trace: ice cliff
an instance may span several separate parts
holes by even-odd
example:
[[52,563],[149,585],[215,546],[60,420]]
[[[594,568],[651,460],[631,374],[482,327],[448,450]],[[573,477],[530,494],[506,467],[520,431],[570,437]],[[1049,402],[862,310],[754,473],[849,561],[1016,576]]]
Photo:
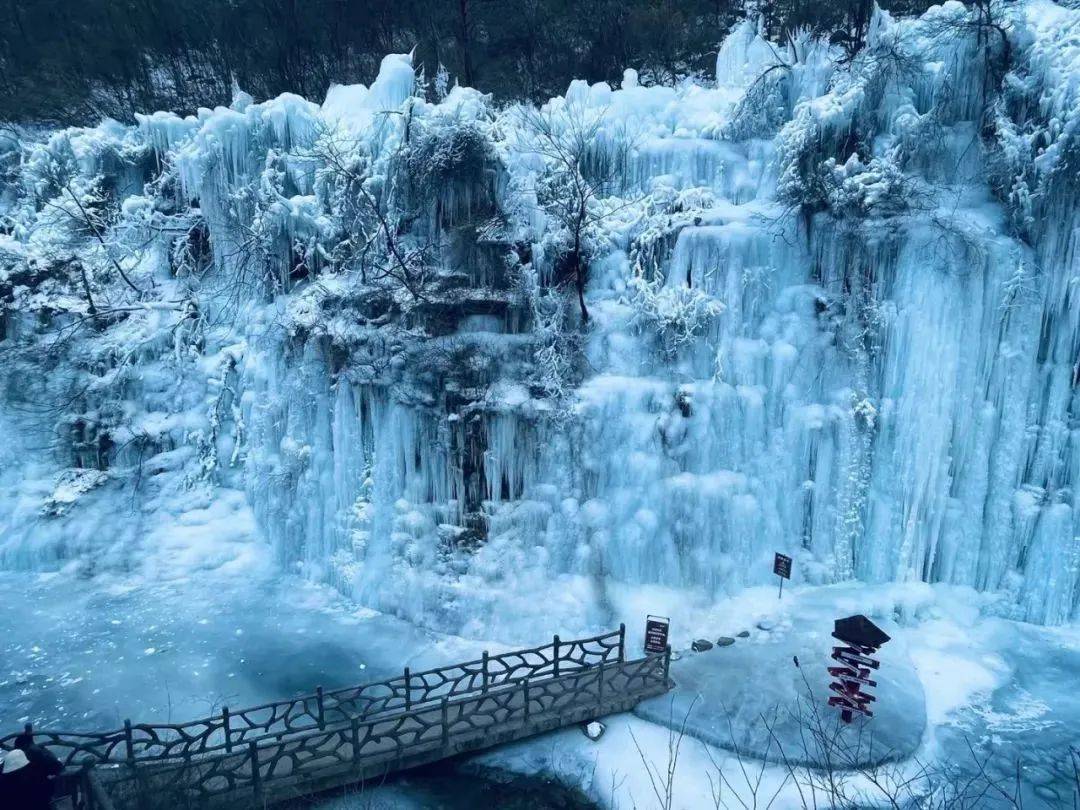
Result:
[[620,88],[578,82],[540,108],[497,108],[479,91],[425,87],[407,56],[388,55],[373,86],[333,87],[321,105],[288,94],[259,104],[240,93],[230,107],[35,135],[0,134],[1,567],[129,567],[145,523],[225,487],[241,487],[279,561],[379,609],[464,633],[607,622],[614,589],[657,584],[713,600],[770,577],[773,551],[791,553],[799,581],[944,581],[995,594],[1002,614],[1053,625],[1080,617],[1080,12],[1040,0],[983,10],[948,2],[913,20],[876,13],[864,48],[853,58],[805,34],[774,44],[745,22],[721,46],[714,81],[645,88],[628,69]]

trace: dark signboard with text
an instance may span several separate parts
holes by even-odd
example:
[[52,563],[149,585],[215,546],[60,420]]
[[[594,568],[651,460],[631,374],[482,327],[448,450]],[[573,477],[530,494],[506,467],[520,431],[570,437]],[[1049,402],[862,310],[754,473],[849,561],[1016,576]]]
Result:
[[649,615],[646,622],[644,649],[646,653],[664,653],[668,644],[669,618],[664,617]]

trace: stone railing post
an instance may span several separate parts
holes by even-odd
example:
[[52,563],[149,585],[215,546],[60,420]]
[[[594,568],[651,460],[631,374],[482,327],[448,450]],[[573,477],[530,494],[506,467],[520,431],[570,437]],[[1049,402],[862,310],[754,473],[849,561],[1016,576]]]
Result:
[[232,748],[230,722],[230,711],[227,705],[222,708],[222,716],[225,748],[227,753],[231,753]]
[[411,687],[410,683],[411,679],[410,668],[405,666],[404,670],[405,690],[405,707],[407,711],[411,709]]
[[129,769],[130,768],[133,779],[134,788],[136,792],[136,805],[139,810],[146,810],[148,803],[148,799],[137,768],[134,751],[133,730],[130,719],[125,719],[124,725],[126,758]]
[[603,703],[604,681],[604,666],[601,662],[598,675],[598,704],[602,709]]
[[316,687],[317,715],[317,722],[320,730],[325,729],[324,698],[323,689],[321,685]]
[[73,794],[72,805],[83,810],[94,810],[95,804],[92,788],[89,779],[90,766],[84,763],[79,769],[76,783],[77,787],[77,793]]
[[482,655],[482,692],[487,693],[489,686],[489,653],[485,650]]
[[248,743],[248,750],[251,772],[252,788],[256,806],[262,804],[262,785],[257,744],[253,740]]
[[560,637],[556,634],[553,641],[553,676],[558,678],[560,673],[559,659]]
[[130,764],[134,764],[134,750],[132,724],[130,719],[125,719],[124,724],[126,757]]
[[528,720],[530,713],[530,705],[529,682],[527,678],[523,681],[524,703],[524,715],[526,720]]
[[448,697],[443,697],[441,701],[441,714],[442,744],[444,749],[449,747],[449,727],[448,704]]
[[667,645],[665,649],[663,665],[663,671],[664,685],[666,686],[669,679],[669,673],[671,654],[671,646]]
[[620,663],[625,661],[625,623],[620,623],[619,632],[618,660]]
[[359,718],[353,717],[351,721],[352,758],[353,764],[358,764],[360,760],[359,724]]

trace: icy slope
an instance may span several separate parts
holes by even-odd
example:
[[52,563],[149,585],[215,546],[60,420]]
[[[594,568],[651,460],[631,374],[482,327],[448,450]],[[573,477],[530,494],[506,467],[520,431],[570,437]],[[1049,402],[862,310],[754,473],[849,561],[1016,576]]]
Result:
[[984,15],[950,2],[913,21],[876,15],[864,50],[850,63],[826,44],[804,37],[768,44],[747,22],[720,49],[715,86],[642,87],[629,69],[619,89],[577,82],[539,110],[495,109],[482,94],[458,86],[443,99],[417,85],[408,56],[388,56],[373,86],[333,87],[322,106],[288,95],[258,105],[247,97],[187,119],[164,113],[6,146],[0,262],[5,387],[0,428],[26,446],[9,461],[0,566],[48,567],[76,554],[109,564],[112,538],[102,532],[68,543],[81,495],[50,508],[57,468],[100,469],[93,490],[135,504],[149,479],[175,493],[241,483],[278,560],[378,608],[446,629],[508,637],[612,621],[612,589],[661,584],[709,601],[769,578],[773,551],[793,554],[797,580],[942,581],[999,593],[1002,613],[1044,624],[1069,622],[1080,611],[1080,313],[1076,175],[1080,12],[1033,0]]

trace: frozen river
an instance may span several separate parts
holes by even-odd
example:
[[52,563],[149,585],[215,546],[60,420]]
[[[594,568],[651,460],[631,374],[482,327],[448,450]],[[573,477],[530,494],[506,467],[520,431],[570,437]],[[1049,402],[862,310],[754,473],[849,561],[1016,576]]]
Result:
[[280,581],[210,580],[109,587],[44,575],[0,573],[0,601],[11,607],[0,622],[2,661],[0,676],[0,715],[8,726],[30,722],[37,726],[77,730],[119,726],[126,717],[136,722],[182,721],[220,710],[222,705],[240,707],[313,691],[316,685],[332,688],[390,676],[416,660],[435,655],[433,639],[407,623],[383,615],[349,610],[320,589],[290,578]]
[[[330,591],[295,578],[217,576],[126,585],[52,575],[0,572],[0,602],[10,607],[0,620],[0,734],[10,733],[28,722],[39,728],[79,731],[116,728],[128,717],[135,722],[180,722],[219,711],[222,705],[241,707],[312,691],[317,684],[330,688],[390,677],[406,666],[420,668],[477,653],[481,645],[425,633],[407,622],[350,605]],[[503,784],[456,773],[452,765],[421,771],[366,792],[352,791],[326,800],[327,810],[361,807],[465,809],[484,801],[502,808],[580,807],[579,797],[541,779],[522,778]]]
[[[243,499],[225,492],[201,510],[158,522],[145,535],[129,570],[92,571],[76,564],[52,573],[0,571],[0,686],[0,727],[5,734],[25,724],[71,731],[117,728],[127,717],[136,722],[178,722],[233,708],[391,676],[407,665],[415,670],[504,649],[490,642],[432,633],[400,619],[357,606],[330,589],[281,570],[253,529]],[[751,588],[719,601],[672,588],[610,587],[611,623],[627,622],[630,647],[639,648],[642,616],[655,611],[671,617],[676,702],[693,707],[675,795],[677,807],[711,806],[707,776],[731,761],[726,706],[750,707],[732,719],[744,750],[752,756],[759,709],[789,701],[800,680],[783,679],[797,654],[808,679],[823,690],[832,618],[861,611],[876,618],[894,638],[884,649],[879,727],[911,732],[900,736],[909,762],[951,763],[969,771],[973,750],[998,782],[1008,783],[1019,761],[1028,806],[1068,806],[1075,786],[1068,750],[1079,743],[1080,701],[1075,685],[1080,666],[1080,634],[1076,627],[1046,628],[1003,619],[996,600],[968,589],[915,583],[868,585],[852,583],[828,587],[795,586],[780,601],[770,587]],[[572,728],[407,776],[372,792],[327,797],[326,810],[373,806],[456,810],[486,803],[502,808],[582,807],[585,799],[607,807],[652,807],[642,756],[661,764],[667,749],[669,711],[642,706],[637,716],[614,717],[599,744]],[[780,793],[776,807],[800,807],[781,765],[757,765]],[[687,650],[693,638],[737,637],[736,645],[695,654]],[[511,635],[520,646],[541,642],[523,622]]]
[[[114,728],[130,717],[135,722],[178,721],[309,691],[388,677],[404,666],[421,667],[474,655],[483,644],[430,634],[406,622],[354,606],[329,590],[280,573],[256,558],[240,577],[235,570],[177,579],[78,579],[66,574],[0,573],[0,600],[11,608],[0,617],[0,715],[5,733],[26,724],[74,731]],[[751,630],[735,647],[685,655],[673,664],[677,701],[693,701],[690,737],[727,727],[721,707],[762,699],[759,680],[747,676],[746,667],[777,674],[798,651],[812,679],[824,672],[804,646],[830,615],[860,605],[879,611],[894,605],[893,646],[925,695],[925,704],[895,712],[900,718],[922,712],[926,720],[915,758],[950,762],[964,769],[971,750],[978,752],[995,778],[1006,784],[1018,762],[1029,806],[1068,806],[1075,785],[1068,768],[1070,746],[1076,746],[1080,699],[1071,686],[1080,667],[1080,641],[1074,628],[1052,630],[981,615],[963,591],[852,587],[796,590],[781,603],[751,593],[709,613],[680,616],[677,644],[682,647],[687,623],[704,626],[726,616],[723,631]],[[619,718],[598,745],[572,729],[486,754],[466,764],[468,775],[455,764],[412,774],[375,790],[326,798],[326,810],[373,806],[465,808],[493,802],[500,807],[581,807],[585,797],[613,806],[641,805],[644,787],[626,776],[642,769],[635,738],[650,751],[663,749],[665,731],[643,718]],[[709,756],[699,738],[687,744],[677,807],[691,807],[708,797],[701,773],[725,762],[724,741]],[[770,764],[763,771],[782,788],[783,769]],[[606,796],[606,783],[624,785]],[[900,658],[885,665],[900,669]]]

